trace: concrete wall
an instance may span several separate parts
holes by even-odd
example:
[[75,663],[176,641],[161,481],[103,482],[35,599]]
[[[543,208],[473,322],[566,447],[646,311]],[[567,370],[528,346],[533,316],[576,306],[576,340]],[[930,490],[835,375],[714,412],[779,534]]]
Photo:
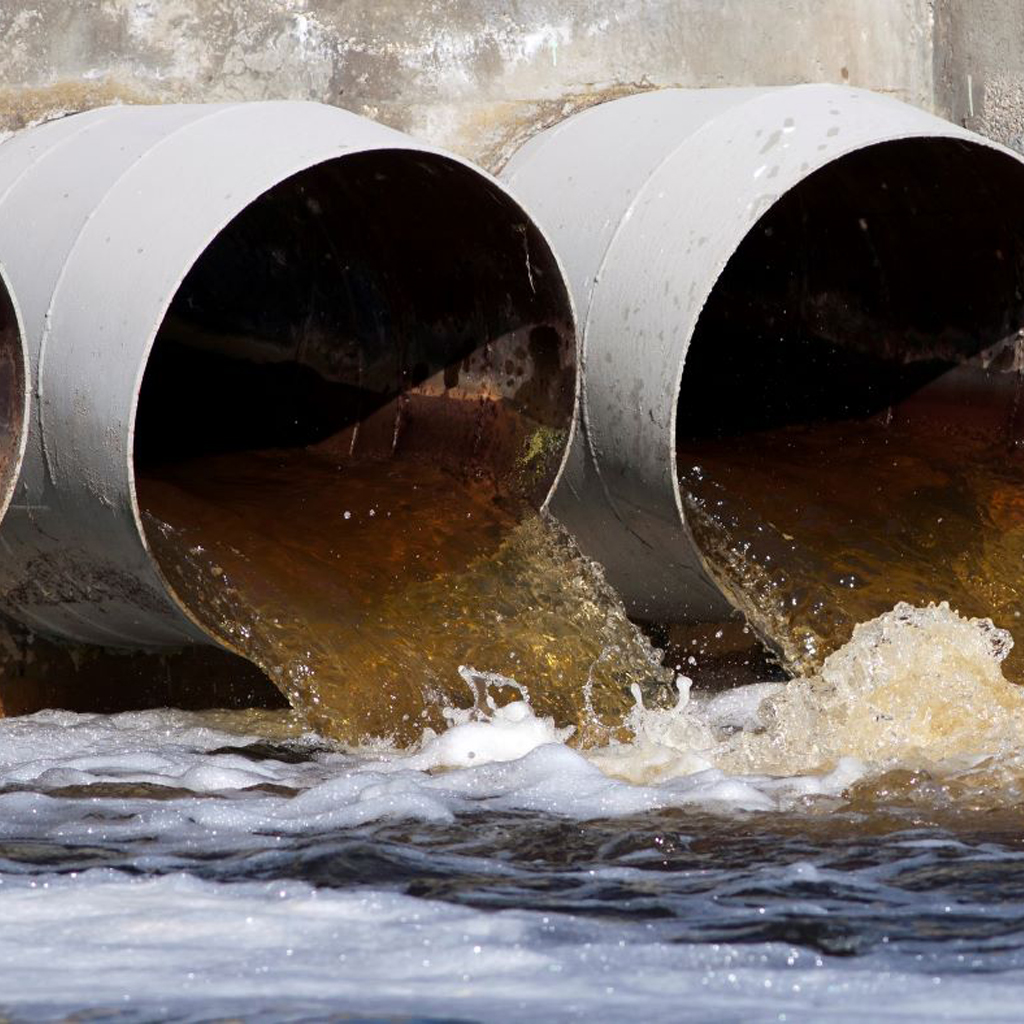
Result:
[[309,98],[341,105],[454,149],[495,169],[534,130],[601,99],[651,87],[844,81],[885,92],[923,107],[934,107],[933,3],[925,0],[572,0],[1,0],[0,5],[0,128],[13,128],[53,114],[117,100],[130,102],[207,101],[268,98]]
[[944,115],[970,128],[1024,152],[1024,4],[1017,0],[940,0],[936,5],[935,32],[935,107]]

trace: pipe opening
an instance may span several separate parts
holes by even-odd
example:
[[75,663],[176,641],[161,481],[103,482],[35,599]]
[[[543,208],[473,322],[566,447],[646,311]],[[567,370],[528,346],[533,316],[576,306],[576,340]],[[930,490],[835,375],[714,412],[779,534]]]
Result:
[[941,139],[913,139],[878,144],[833,161],[790,190],[763,216],[735,251],[706,302],[686,356],[677,409],[677,454],[684,515],[708,569],[757,630],[775,643],[792,671],[810,671],[849,637],[853,624],[882,613],[901,600],[923,603],[948,599],[965,614],[990,615],[1011,628],[1024,610],[1020,583],[1024,541],[1024,409],[1020,400],[1024,365],[1024,165],[1007,155],[977,144]]
[[[1014,383],[1001,372],[1013,358],[1024,318],[1022,293],[1024,198],[1018,195],[1024,170],[1013,158],[981,146],[940,139],[916,139],[879,144],[840,159],[817,171],[781,198],[744,239],[710,294],[688,350],[678,409],[677,429],[679,440],[733,436],[777,427],[885,414],[938,381],[976,379],[983,390]],[[999,434],[1012,425],[966,393],[947,417],[943,401],[929,402],[930,423],[961,426],[965,415]],[[727,394],[706,388],[709,381],[727,382]]]
[[19,474],[25,426],[26,382],[23,341],[19,321],[12,297],[6,286],[4,278],[0,273],[0,518],[7,509]]
[[267,191],[223,229],[184,277],[157,335],[138,396],[134,446],[136,485],[147,540],[172,594],[191,617],[225,646],[255,661],[322,732],[351,739],[369,734],[417,738],[426,724],[442,725],[440,708],[473,697],[458,665],[490,656],[489,645],[501,642],[491,622],[475,621],[480,608],[509,622],[537,597],[536,591],[506,583],[560,469],[574,414],[575,339],[570,300],[554,256],[528,216],[490,179],[452,160],[420,152],[387,150],[354,155],[312,167]]
[[484,473],[499,487],[539,507],[554,481],[562,456],[555,446],[525,475],[519,461],[525,441],[539,428],[565,433],[571,421],[575,381],[574,342],[565,289],[553,258],[534,225],[502,191],[456,162],[424,153],[376,150],[315,166],[272,188],[243,211],[217,236],[185,277],[170,306],[150,356],[138,404],[134,448],[137,471],[197,457],[242,450],[317,447],[340,457],[420,454],[461,474]]

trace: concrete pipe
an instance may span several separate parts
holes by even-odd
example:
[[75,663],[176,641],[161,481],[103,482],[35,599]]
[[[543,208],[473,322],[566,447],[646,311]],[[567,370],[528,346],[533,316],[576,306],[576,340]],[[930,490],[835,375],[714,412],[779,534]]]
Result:
[[[1019,156],[973,133],[890,99],[850,87],[811,85],[775,89],[671,90],[642,94],[592,108],[534,137],[513,158],[501,176],[535,213],[555,243],[569,278],[583,334],[582,424],[552,506],[589,554],[599,559],[637,617],[654,621],[715,621],[730,611],[686,525],[676,466],[677,440],[684,436],[737,436],[792,415],[868,414],[915,391],[914,369],[962,361],[965,373],[944,376],[946,390],[982,388],[986,397],[975,410],[1001,423],[1014,418],[1019,380],[1014,350],[1002,353],[1012,374],[994,374],[993,348],[1018,346],[1023,334],[1024,165]],[[787,345],[785,326],[798,322],[801,345]],[[984,372],[976,356],[989,344]]]
[[401,446],[457,460],[483,460],[496,476],[508,475],[538,424],[547,431],[527,476],[517,482],[532,507],[543,505],[560,471],[575,408],[576,339],[570,300],[556,260],[536,226],[498,182],[462,161],[339,108],[309,103],[269,102],[212,106],[111,107],[71,116],[22,132],[0,144],[0,256],[21,306],[36,398],[16,499],[0,536],[3,610],[38,633],[110,647],[160,648],[213,640],[173,593],[148,545],[137,500],[135,472],[140,460],[166,460],[211,451],[304,446],[339,437],[347,452],[386,456]]

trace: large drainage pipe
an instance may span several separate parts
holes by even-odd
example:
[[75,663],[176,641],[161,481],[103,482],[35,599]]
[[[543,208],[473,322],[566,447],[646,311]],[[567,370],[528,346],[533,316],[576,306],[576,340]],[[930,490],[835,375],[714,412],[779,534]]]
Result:
[[[1,606],[38,633],[109,647],[161,648],[214,641],[170,587],[147,542],[136,494],[136,462],[165,462],[205,453],[271,446],[285,448],[336,440],[348,453],[384,458],[403,448],[456,463],[482,462],[536,508],[543,505],[560,471],[574,416],[576,345],[571,303],[556,260],[531,219],[495,180],[464,162],[337,108],[307,103],[274,102],[218,106],[117,107],[94,110],[27,130],[0,144],[0,256],[21,304],[36,400],[16,499],[0,534]],[[522,451],[530,451],[529,473],[521,473]]]
[[869,415],[908,398],[938,368],[965,364],[929,394],[937,403],[972,392],[971,414],[1019,437],[1019,330],[1024,324],[1024,165],[1019,156],[966,130],[890,99],[847,87],[814,85],[774,89],[674,90],[643,94],[594,107],[533,138],[513,158],[501,176],[529,205],[551,236],[568,274],[583,334],[584,367],[582,422],[552,507],[588,553],[600,560],[636,617],[660,622],[715,621],[731,612],[687,526],[676,464],[677,437],[735,435],[790,420]]

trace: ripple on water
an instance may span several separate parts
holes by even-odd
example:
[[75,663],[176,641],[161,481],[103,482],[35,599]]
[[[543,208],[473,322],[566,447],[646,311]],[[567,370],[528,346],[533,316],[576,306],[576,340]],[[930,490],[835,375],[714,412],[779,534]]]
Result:
[[[475,709],[450,710],[447,729],[408,748],[347,748],[305,731],[287,713],[150,711],[110,716],[49,712],[0,722],[0,955],[6,982],[1,1002],[15,1019],[47,1019],[97,1007],[98,1018],[203,1020],[213,1013],[271,1020],[345,1014],[416,1019],[701,1019],[723,1016],[851,1021],[880,1006],[891,1016],[1006,1018],[1017,1012],[1024,973],[1024,831],[1013,795],[1019,785],[1019,741],[999,723],[1017,708],[998,680],[1005,639],[987,623],[967,621],[940,607],[897,610],[860,630],[849,648],[801,687],[760,686],[722,698],[684,692],[673,711],[635,707],[629,719],[634,739],[581,750],[524,701],[479,700]],[[878,708],[923,712],[973,695],[978,716],[967,731],[940,713],[898,729]],[[785,701],[812,692],[814,731],[785,711]],[[780,757],[792,774],[772,774]]]

